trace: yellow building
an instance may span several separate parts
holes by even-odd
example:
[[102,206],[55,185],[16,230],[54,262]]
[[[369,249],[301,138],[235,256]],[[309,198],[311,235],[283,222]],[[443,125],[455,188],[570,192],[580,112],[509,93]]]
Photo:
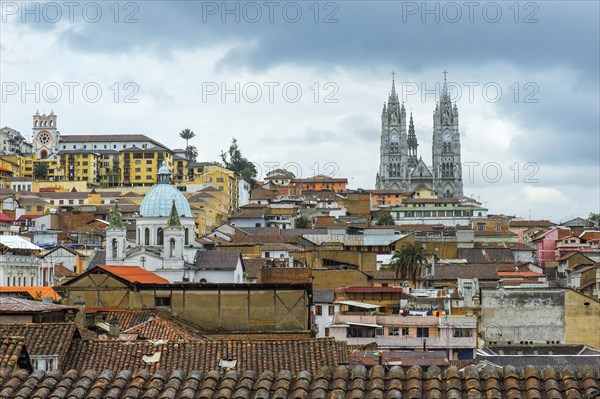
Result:
[[238,175],[234,172],[215,162],[193,162],[187,164],[185,170],[187,178],[186,184],[191,185],[200,185],[202,188],[211,186],[227,195],[228,199],[228,212],[232,214],[237,211],[238,205]]
[[163,162],[170,169],[172,169],[173,163],[173,156],[171,150],[156,146],[145,149],[138,148],[134,146],[120,151],[120,156],[121,184],[128,186],[150,186],[155,184],[158,171]]

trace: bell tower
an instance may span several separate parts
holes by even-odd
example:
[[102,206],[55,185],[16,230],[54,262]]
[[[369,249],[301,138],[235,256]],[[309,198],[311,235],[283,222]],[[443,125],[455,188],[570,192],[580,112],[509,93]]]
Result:
[[444,71],[444,81],[436,108],[433,117],[433,134],[432,147],[434,182],[434,189],[440,197],[455,198],[463,197],[462,169],[461,158],[460,136],[458,121],[458,112],[457,105],[452,103],[448,90],[446,78],[447,71]]
[[39,159],[44,159],[56,152],[61,133],[57,129],[57,117],[52,110],[49,115],[44,114],[40,115],[38,111],[33,117],[33,126],[32,130],[33,136],[33,150]]
[[399,101],[395,86],[394,72],[392,72],[392,86],[387,103],[384,103],[381,118],[380,159],[380,167],[376,181],[376,187],[379,189],[406,189],[405,184],[405,179],[407,175],[408,161],[408,150],[406,126],[406,111],[404,105]]

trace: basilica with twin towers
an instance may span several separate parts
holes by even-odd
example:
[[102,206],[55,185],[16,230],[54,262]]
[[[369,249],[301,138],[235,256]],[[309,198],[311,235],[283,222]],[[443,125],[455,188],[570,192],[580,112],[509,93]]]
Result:
[[462,198],[463,192],[460,137],[458,119],[458,110],[456,104],[451,102],[444,71],[444,82],[433,115],[432,160],[431,164],[427,165],[418,153],[418,142],[412,114],[407,118],[404,104],[399,101],[394,79],[387,103],[384,103],[381,119],[380,166],[376,179],[376,189],[395,190],[411,192],[424,188],[430,189],[436,192],[438,196],[449,198]]

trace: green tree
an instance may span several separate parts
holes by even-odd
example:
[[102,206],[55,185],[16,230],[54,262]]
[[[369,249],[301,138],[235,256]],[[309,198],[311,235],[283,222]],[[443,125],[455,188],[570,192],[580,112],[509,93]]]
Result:
[[44,180],[47,178],[48,170],[48,164],[45,162],[37,162],[34,164],[34,168],[33,172],[34,178],[38,179],[39,180]]
[[417,280],[421,274],[422,267],[429,263],[428,262],[423,247],[417,243],[409,243],[394,252],[390,265],[390,268],[395,271],[396,278],[411,281],[416,288]]
[[198,155],[198,151],[196,147],[192,145],[190,145],[186,147],[185,151],[186,159],[191,162],[196,162]]
[[600,229],[600,214],[598,214],[591,212],[587,220],[588,226],[595,229]]
[[195,133],[191,130],[186,128],[179,133],[179,135],[182,139],[186,140],[186,151],[189,146],[189,140],[195,137]]
[[307,218],[303,216],[301,216],[296,220],[295,227],[298,228],[309,228],[311,227],[309,222]]
[[378,226],[391,226],[395,225],[395,223],[394,219],[391,215],[387,214],[388,215],[383,215],[381,216],[377,219],[375,224]]
[[252,188],[256,188],[257,186],[256,180],[257,172],[255,165],[245,157],[243,157],[235,138],[234,137],[227,153],[222,151],[220,156],[226,168],[237,173],[243,177],[246,181],[250,182]]

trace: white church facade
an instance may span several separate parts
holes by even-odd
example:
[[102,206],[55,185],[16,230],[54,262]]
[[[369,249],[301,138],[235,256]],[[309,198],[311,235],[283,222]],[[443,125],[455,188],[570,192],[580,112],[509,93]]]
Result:
[[117,204],[106,232],[106,265],[125,265],[140,266],[163,277],[171,282],[197,282],[202,281],[220,283],[243,283],[243,264],[223,274],[221,270],[213,276],[203,268],[200,244],[195,241],[194,230],[194,219],[188,201],[178,189],[171,184],[171,171],[164,165],[158,170],[158,182],[145,196],[140,207],[140,214],[136,221],[136,243],[129,245],[126,238],[126,230]]

